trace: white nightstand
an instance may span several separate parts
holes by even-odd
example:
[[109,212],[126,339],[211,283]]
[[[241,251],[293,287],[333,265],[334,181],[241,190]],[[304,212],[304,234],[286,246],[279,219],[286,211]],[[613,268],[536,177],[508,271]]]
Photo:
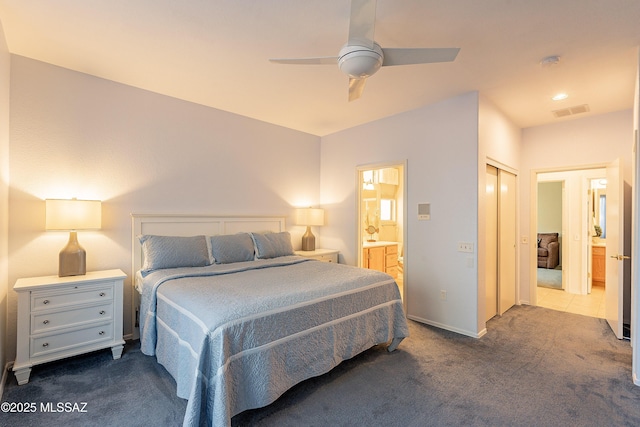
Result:
[[338,257],[339,251],[330,249],[317,249],[313,251],[295,251],[296,255],[305,257],[315,259],[326,262],[331,262],[338,263]]
[[13,289],[18,293],[17,326],[17,355],[13,368],[19,385],[28,383],[32,366],[51,361],[88,352],[110,347],[114,359],[120,358],[123,350],[123,282],[126,276],[120,269],[90,272],[85,275],[65,277],[51,276],[18,279]]

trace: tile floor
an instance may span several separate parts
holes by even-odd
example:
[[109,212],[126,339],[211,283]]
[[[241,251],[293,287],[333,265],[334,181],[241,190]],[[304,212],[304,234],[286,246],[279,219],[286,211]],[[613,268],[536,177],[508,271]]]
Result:
[[543,307],[556,310],[600,318],[605,318],[604,286],[593,286],[591,294],[585,295],[576,295],[567,293],[563,290],[559,290],[541,287],[537,287],[537,305]]

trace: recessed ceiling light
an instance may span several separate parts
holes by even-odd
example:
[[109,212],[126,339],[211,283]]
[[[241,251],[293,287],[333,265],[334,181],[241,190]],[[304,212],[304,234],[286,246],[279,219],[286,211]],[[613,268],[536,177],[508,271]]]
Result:
[[568,94],[564,93],[559,93],[552,97],[553,102],[554,101],[558,101],[563,100],[568,98]]
[[560,56],[554,55],[552,56],[548,56],[544,58],[540,61],[540,65],[544,68],[548,68],[559,64],[560,60]]

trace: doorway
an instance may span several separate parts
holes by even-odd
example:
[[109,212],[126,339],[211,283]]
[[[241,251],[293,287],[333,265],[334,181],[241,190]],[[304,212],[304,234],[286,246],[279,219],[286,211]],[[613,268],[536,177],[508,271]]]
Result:
[[[622,288],[619,284],[622,280],[617,271],[622,266],[616,258],[621,254],[620,243],[623,239],[623,221],[616,220],[622,215],[622,197],[614,197],[622,192],[621,181],[618,177],[620,173],[616,160],[609,165],[596,166],[588,168],[559,170],[554,172],[535,172],[535,195],[532,199],[532,235],[539,237],[541,232],[558,232],[560,244],[560,262],[562,274],[562,289],[555,290],[540,286],[541,249],[539,239],[531,254],[532,291],[535,296],[535,304],[544,307],[593,317],[606,318],[618,337],[623,338],[618,323],[622,323]],[[543,218],[542,211],[549,200],[542,184],[562,183],[561,210],[561,224],[556,223],[553,230],[547,229],[553,222]],[[616,208],[615,214],[609,211]],[[546,208],[554,210],[550,205]],[[612,193],[609,198],[606,193]]]
[[358,266],[385,272],[393,277],[398,285],[403,301],[406,307],[407,268],[406,221],[406,161],[389,163],[366,165],[357,167],[358,208],[357,244],[358,252]]

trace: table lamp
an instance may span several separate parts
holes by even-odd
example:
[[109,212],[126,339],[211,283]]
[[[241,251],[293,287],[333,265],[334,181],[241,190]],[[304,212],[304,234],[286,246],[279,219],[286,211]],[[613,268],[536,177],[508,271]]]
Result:
[[296,210],[296,223],[299,225],[306,225],[307,227],[306,231],[302,238],[302,251],[315,251],[315,237],[311,231],[311,226],[320,226],[324,225],[324,210],[316,208],[302,208]]
[[95,230],[101,228],[101,201],[97,200],[81,200],[73,199],[69,200],[51,199],[46,199],[46,230],[70,231],[68,244],[59,252],[59,277],[82,275],[86,274],[86,251],[80,245],[77,238],[77,230]]

